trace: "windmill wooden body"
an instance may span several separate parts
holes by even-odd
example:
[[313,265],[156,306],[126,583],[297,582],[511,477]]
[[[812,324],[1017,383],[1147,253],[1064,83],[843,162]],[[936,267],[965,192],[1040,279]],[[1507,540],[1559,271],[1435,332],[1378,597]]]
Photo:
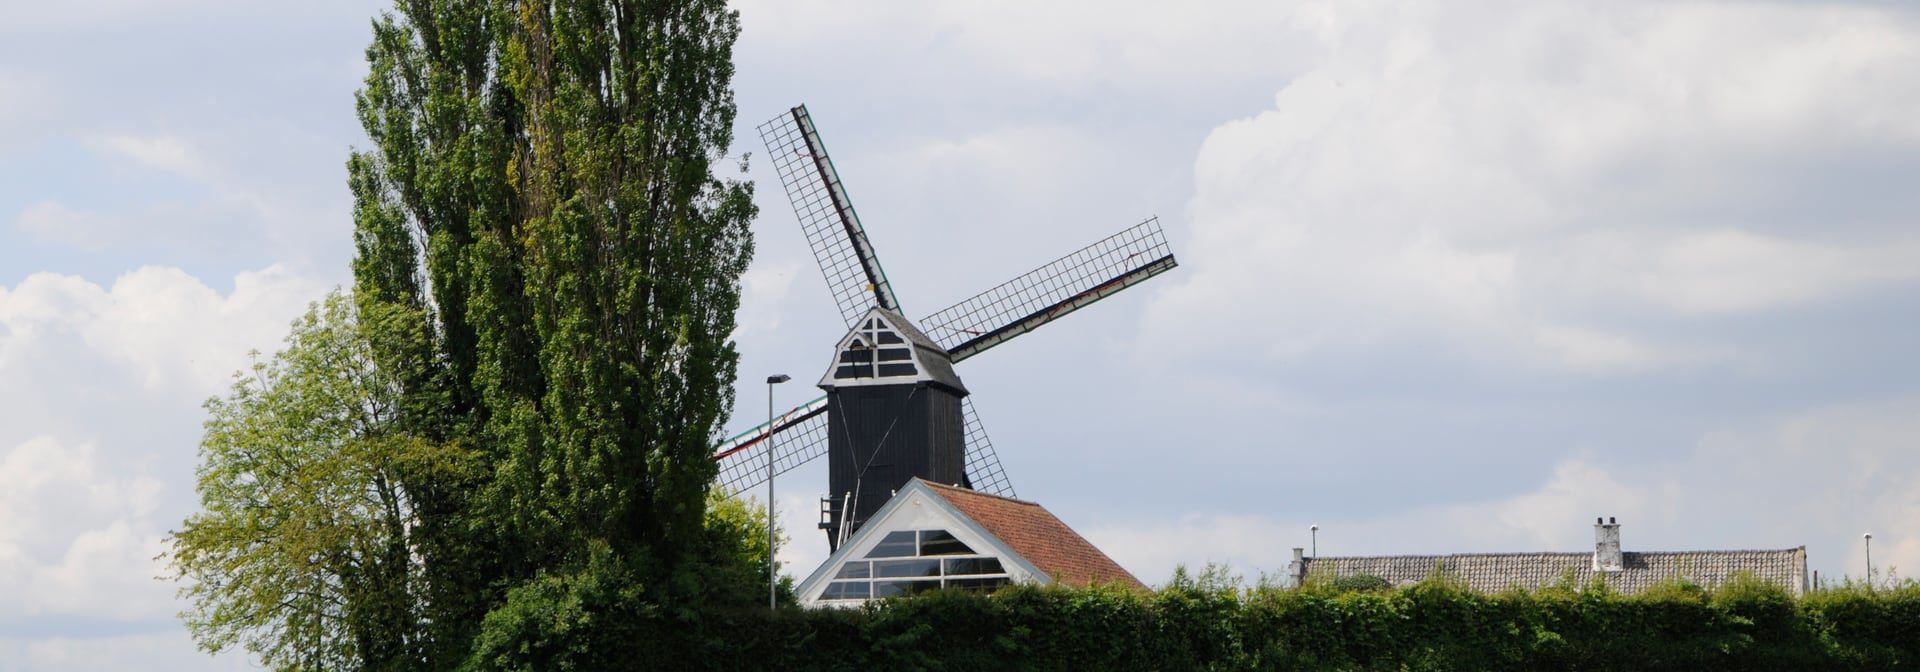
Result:
[[721,484],[737,493],[765,481],[769,468],[780,474],[826,454],[829,459],[829,495],[823,499],[821,524],[835,548],[914,477],[1010,497],[1015,493],[977,416],[968,392],[953,365],[1177,266],[1157,219],[1147,220],[914,323],[905,316],[804,105],[761,126],[759,130],[833,296],[850,330],[836,346],[833,362],[818,384],[828,394],[720,444],[713,455],[721,463]]

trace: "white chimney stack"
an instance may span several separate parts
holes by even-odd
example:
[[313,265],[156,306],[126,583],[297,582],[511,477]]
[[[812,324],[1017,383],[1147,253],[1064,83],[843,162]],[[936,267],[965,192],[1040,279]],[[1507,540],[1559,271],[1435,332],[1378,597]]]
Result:
[[1606,519],[1596,518],[1595,533],[1595,549],[1592,562],[1592,570],[1598,572],[1618,572],[1624,569],[1619,527],[1616,519]]

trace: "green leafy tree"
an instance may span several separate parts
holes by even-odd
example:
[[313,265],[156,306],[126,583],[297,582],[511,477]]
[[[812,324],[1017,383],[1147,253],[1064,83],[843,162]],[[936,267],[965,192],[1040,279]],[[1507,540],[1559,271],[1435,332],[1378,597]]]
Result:
[[[334,292],[294,324],[286,349],[237,377],[230,395],[209,401],[199,480],[203,508],[174,533],[172,557],[191,606],[183,615],[202,647],[216,652],[238,645],[275,669],[418,669],[429,665],[431,654],[422,513],[408,483],[471,482],[478,467],[471,452],[411,435],[402,421],[399,378],[375,365],[377,343],[392,348],[429,341],[422,316],[400,310],[376,317],[362,316],[349,298]],[[581,568],[543,574],[517,585],[487,615],[488,628],[469,657],[473,666],[545,669],[583,661],[619,662],[636,647],[622,636],[637,631],[636,621],[659,617],[633,568],[618,562],[606,544],[594,544]],[[761,508],[715,490],[707,496],[701,539],[692,548],[709,581],[702,591],[708,604],[759,604],[764,597],[768,523]],[[781,584],[782,601],[792,601],[790,582]]]
[[418,483],[427,618],[435,666],[465,659],[482,623],[505,629],[499,609],[515,586],[618,586],[617,600],[648,600],[684,612],[736,593],[711,558],[706,499],[715,468],[708,454],[729,407],[737,357],[730,341],[740,283],[751,249],[748,224],[755,213],[748,184],[715,176],[732,139],[731,50],[740,27],[721,0],[408,0],[376,23],[357,111],[374,146],[348,161],[356,204],[355,296],[363,310],[394,308],[431,316],[431,342],[375,347],[376,361],[400,378],[402,423],[423,438],[471,447],[481,468],[471,479]]
[[276,669],[375,669],[408,667],[420,660],[422,641],[421,558],[415,553],[417,506],[403,482],[451,476],[468,465],[458,451],[407,433],[396,423],[400,394],[396,378],[374,364],[374,339],[424,339],[419,316],[392,312],[369,316],[358,314],[349,298],[334,292],[295,323],[285,350],[238,376],[230,395],[209,401],[197,483],[203,508],[174,533],[172,559],[184,583],[181,593],[192,606],[182,615],[202,647],[214,652],[239,644]]
[[[730,339],[754,213],[749,184],[717,176],[732,138],[731,52],[740,24],[722,0],[404,0],[373,24],[368,76],[355,105],[373,146],[347,161],[355,213],[352,301],[333,296],[297,327],[287,350],[210,408],[200,491],[206,508],[177,532],[175,559],[194,607],[184,616],[206,649],[243,644],[273,666],[304,669],[446,669],[536,662],[536,667],[592,667],[637,617],[691,618],[697,611],[757,601],[765,528],[736,502],[710,500],[715,466],[708,455],[729,408],[737,357]],[[498,656],[487,642],[539,642],[552,657]],[[573,626],[553,628],[553,598],[583,617]]]

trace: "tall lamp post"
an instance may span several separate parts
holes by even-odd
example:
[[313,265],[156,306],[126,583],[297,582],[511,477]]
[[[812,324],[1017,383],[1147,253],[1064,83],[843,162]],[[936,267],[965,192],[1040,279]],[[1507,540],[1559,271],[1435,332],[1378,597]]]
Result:
[[1872,535],[1870,532],[1863,534],[1864,546],[1867,569],[1867,574],[1866,581],[1869,592],[1873,591],[1873,569],[1871,559],[1871,543]]
[[765,441],[767,442],[768,464],[767,484],[768,488],[768,518],[767,522],[769,539],[768,557],[769,575],[769,609],[777,609],[777,564],[774,557],[776,540],[774,493],[774,482],[776,455],[774,451],[774,420],[773,385],[790,381],[790,376],[783,374],[776,374],[768,377],[766,381],[768,385],[768,418]]
[[1310,525],[1311,543],[1311,557],[1317,558],[1317,532],[1319,528],[1317,524]]

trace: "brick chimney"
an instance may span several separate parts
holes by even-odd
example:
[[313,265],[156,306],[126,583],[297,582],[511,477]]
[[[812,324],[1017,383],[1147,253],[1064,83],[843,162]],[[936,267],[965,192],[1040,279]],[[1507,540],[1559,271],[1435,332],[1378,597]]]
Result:
[[1611,518],[1604,519],[1596,518],[1595,533],[1595,549],[1592,561],[1592,569],[1597,572],[1617,572],[1624,570],[1623,555],[1621,548],[1619,525],[1617,519]]

